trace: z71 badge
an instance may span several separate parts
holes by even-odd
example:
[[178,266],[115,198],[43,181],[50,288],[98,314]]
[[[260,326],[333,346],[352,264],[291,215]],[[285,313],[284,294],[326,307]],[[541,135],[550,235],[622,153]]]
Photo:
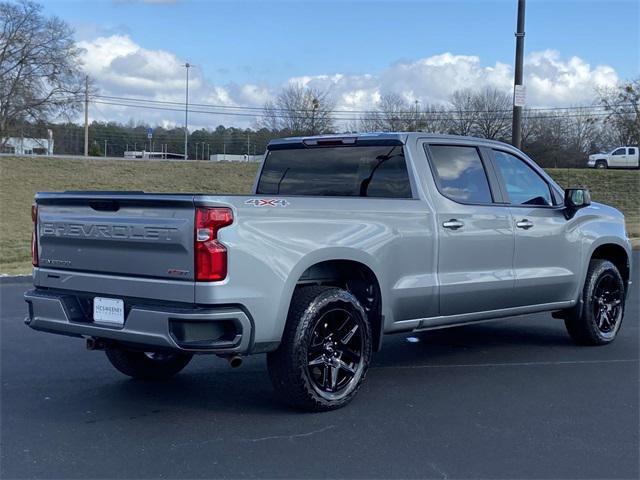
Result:
[[255,198],[245,201],[245,205],[252,205],[255,207],[285,207],[290,204],[287,200],[283,199],[272,199]]

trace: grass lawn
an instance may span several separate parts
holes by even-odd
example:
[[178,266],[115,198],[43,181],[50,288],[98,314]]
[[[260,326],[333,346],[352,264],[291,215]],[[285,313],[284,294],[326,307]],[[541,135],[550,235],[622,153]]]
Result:
[[[0,236],[0,274],[22,274],[30,272],[30,241],[31,229],[30,208],[36,191],[89,190],[141,190],[152,192],[245,193],[250,191],[258,164],[237,163],[89,160],[69,159],[0,157]],[[584,186],[590,189],[594,200],[609,204],[622,210],[626,214],[629,230],[633,236],[640,237],[640,171],[621,171],[574,169],[552,169],[548,171],[562,186]]]

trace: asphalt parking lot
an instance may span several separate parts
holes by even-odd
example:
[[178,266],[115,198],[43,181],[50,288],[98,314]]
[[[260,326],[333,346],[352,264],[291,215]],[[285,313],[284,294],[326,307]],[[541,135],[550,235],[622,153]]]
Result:
[[[405,335],[388,338],[355,402],[343,410],[318,414],[298,413],[280,405],[273,397],[263,356],[251,357],[239,370],[231,370],[223,360],[210,356],[197,357],[183,373],[168,383],[138,383],[115,372],[101,352],[86,351],[82,340],[34,332],[22,324],[25,307],[21,297],[28,284],[1,285],[1,478],[184,478],[207,477],[259,478],[270,477],[327,478],[639,478],[639,283],[637,269],[620,338],[608,347],[578,347],[571,343],[561,322],[543,314],[454,329],[416,334],[418,342],[409,343]],[[640,265],[640,256],[636,251],[634,265]]]

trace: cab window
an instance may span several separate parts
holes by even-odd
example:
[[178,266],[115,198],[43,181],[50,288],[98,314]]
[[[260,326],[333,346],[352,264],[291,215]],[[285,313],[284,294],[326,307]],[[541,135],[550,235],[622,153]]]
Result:
[[496,166],[505,184],[510,203],[514,205],[549,206],[553,205],[550,188],[547,182],[536,172],[530,166],[520,159],[506,152],[494,150],[494,158]]
[[621,155],[625,155],[626,153],[626,149],[624,148],[618,148],[618,149],[614,151],[612,155],[616,155],[614,156]]
[[442,145],[430,145],[431,161],[439,189],[443,194],[451,199],[462,203],[483,204],[491,203],[493,200],[485,170],[477,147]]

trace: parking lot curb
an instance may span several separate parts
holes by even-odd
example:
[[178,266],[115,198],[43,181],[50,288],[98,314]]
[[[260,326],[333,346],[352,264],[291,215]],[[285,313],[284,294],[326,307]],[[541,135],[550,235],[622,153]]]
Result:
[[19,275],[15,276],[0,276],[0,285],[21,284],[27,284],[32,283],[33,279],[32,275]]

